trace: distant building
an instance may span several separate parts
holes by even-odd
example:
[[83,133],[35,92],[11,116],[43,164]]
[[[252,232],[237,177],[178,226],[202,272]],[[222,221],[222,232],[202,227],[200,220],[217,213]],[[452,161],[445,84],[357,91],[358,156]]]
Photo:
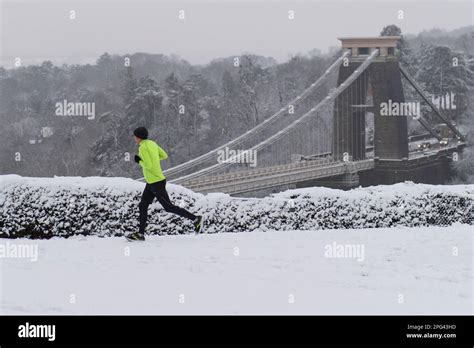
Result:
[[54,132],[52,127],[42,127],[41,132],[42,137],[45,138],[52,136]]
[[431,98],[433,103],[438,109],[445,110],[456,110],[456,106],[454,102],[455,97],[455,93],[450,92],[440,96],[436,96],[432,95]]

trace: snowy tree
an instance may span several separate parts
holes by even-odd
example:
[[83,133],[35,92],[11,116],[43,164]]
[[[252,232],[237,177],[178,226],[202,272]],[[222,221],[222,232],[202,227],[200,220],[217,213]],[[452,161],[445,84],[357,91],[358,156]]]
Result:
[[134,123],[150,128],[154,127],[157,123],[157,119],[160,113],[162,104],[162,93],[155,80],[149,77],[139,78],[136,86],[133,99],[127,108],[127,114],[130,119],[134,121]]
[[251,55],[248,54],[241,57],[241,64],[239,70],[241,106],[240,110],[243,120],[248,128],[255,126],[261,122],[261,117],[259,108],[260,84],[264,83],[267,76],[266,70],[263,69],[258,65],[254,63],[255,58]]
[[467,107],[467,94],[470,86],[474,86],[474,72],[470,70],[466,59],[462,53],[458,52],[453,52],[450,48],[442,46],[435,46],[427,45],[420,53],[418,72],[416,76],[417,80],[423,83],[427,92],[437,97],[445,96],[447,94],[449,98],[454,95],[454,101],[448,100],[449,104],[455,104],[457,109],[448,111],[452,117],[456,117],[466,111]]

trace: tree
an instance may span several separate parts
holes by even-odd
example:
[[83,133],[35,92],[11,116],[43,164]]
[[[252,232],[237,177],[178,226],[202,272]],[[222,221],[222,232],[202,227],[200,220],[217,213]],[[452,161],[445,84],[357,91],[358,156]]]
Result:
[[155,80],[149,77],[139,78],[136,84],[136,87],[133,92],[133,99],[127,108],[127,116],[133,123],[142,125],[148,128],[152,128],[157,125],[157,120],[162,104],[163,97],[161,91],[157,85]]
[[[452,117],[457,117],[466,111],[469,87],[474,85],[474,72],[469,69],[468,63],[463,54],[459,52],[453,52],[449,47],[427,45],[420,53],[418,72],[416,76],[417,80],[423,83],[427,91],[434,96],[439,97],[447,95],[449,100],[451,93],[454,94],[454,103],[456,106],[456,110],[450,112]],[[450,105],[452,101],[448,100]]]

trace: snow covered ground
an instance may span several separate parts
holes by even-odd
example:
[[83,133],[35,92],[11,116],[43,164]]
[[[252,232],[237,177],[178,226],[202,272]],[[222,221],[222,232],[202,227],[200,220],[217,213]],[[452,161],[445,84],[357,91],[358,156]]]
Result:
[[[270,231],[264,232],[153,236],[144,243],[130,243],[119,237],[75,237],[67,239],[55,238],[48,240],[0,239],[4,254],[0,259],[0,314],[473,314],[473,226],[457,224],[449,227],[396,228],[302,231]],[[21,244],[38,245],[37,262],[27,258],[13,258],[13,251]],[[338,253],[340,246],[349,246],[342,255]],[[328,257],[331,250],[336,252],[332,255],[345,257]]]

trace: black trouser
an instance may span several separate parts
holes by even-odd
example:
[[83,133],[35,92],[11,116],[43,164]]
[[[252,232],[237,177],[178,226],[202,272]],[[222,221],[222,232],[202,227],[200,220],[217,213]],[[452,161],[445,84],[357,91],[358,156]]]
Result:
[[155,197],[157,198],[160,203],[167,212],[173,213],[191,220],[195,220],[196,216],[188,211],[172,204],[169,197],[165,187],[166,185],[166,179],[152,184],[146,184],[145,188],[142,195],[141,200],[139,204],[139,220],[140,224],[139,229],[139,233],[144,233],[146,227],[148,206],[152,203]]

